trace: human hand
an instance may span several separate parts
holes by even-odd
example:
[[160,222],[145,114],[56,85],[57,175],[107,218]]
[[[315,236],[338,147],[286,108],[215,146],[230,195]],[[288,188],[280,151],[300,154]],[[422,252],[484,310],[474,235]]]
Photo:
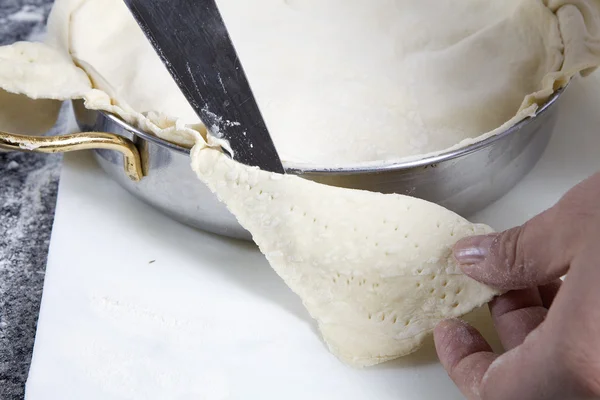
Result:
[[[506,352],[502,355],[495,354],[487,342],[474,328],[459,320],[444,321],[436,327],[434,334],[438,356],[449,375],[465,396],[471,400],[587,399],[600,398],[600,172],[569,191],[557,205],[521,226],[499,234],[464,239],[455,246],[454,253],[464,273],[478,281],[508,292],[492,301],[489,305],[496,330]],[[569,272],[562,286],[559,278]]]

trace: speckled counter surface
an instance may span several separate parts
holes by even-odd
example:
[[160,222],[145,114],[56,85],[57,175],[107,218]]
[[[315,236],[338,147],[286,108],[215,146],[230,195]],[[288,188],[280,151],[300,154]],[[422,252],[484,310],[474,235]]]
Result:
[[[55,205],[61,157],[12,153],[0,153],[0,400],[23,399],[25,382],[28,374],[35,334]],[[20,40],[37,39],[44,33],[45,21],[53,0],[0,0],[0,46]]]

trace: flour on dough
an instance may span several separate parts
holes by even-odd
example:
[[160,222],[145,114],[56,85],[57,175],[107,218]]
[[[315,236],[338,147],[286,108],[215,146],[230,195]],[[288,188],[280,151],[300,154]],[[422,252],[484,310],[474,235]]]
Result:
[[337,188],[308,181],[295,176],[274,174],[236,163],[217,150],[200,145],[192,150],[193,168],[201,180],[209,186],[237,217],[241,224],[253,234],[253,238],[276,271],[291,289],[300,296],[309,312],[317,321],[324,338],[332,352],[345,362],[355,366],[368,366],[396,358],[416,350],[438,322],[445,318],[462,316],[490,300],[498,292],[463,275],[455,263],[451,248],[456,241],[466,236],[489,233],[490,227],[472,224],[455,214],[437,205],[411,197]]

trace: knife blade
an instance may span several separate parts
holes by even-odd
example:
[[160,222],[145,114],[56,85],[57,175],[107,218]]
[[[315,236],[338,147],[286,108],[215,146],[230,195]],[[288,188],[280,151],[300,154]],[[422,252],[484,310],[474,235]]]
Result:
[[252,91],[244,70],[225,25],[215,0],[124,0],[139,25],[188,101],[212,135],[218,138],[227,140],[232,151],[232,158],[246,165],[257,166],[264,170],[280,173],[285,173],[280,159]]

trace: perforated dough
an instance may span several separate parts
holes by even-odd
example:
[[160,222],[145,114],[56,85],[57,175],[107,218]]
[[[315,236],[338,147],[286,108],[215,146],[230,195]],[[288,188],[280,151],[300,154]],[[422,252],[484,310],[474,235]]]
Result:
[[[54,99],[82,99],[88,108],[108,111],[162,138],[193,146],[192,165],[199,178],[217,194],[250,232],[278,274],[301,297],[334,354],[351,365],[368,366],[414,352],[440,319],[463,315],[492,298],[497,292],[462,275],[451,255],[452,244],[466,236],[490,232],[490,227],[472,224],[448,210],[415,198],[328,187],[296,177],[273,174],[238,164],[224,156],[196,118],[120,0],[57,0],[49,22],[49,37],[46,44],[20,43],[0,49],[0,128],[26,126],[4,101],[22,95],[49,103],[37,103],[50,121],[56,110]],[[600,64],[600,0],[465,0],[386,0],[375,3],[356,0],[255,1],[251,6],[232,0],[219,0],[275,140],[286,161],[325,161],[337,163],[419,156],[417,152],[438,151],[487,137],[536,112],[540,104],[577,73],[588,73]],[[299,41],[297,30],[303,24],[305,38]],[[272,16],[262,15],[261,8],[274,11]],[[37,123],[32,130],[40,130],[45,123]],[[263,60],[254,56],[262,50]],[[279,38],[272,29],[281,30]]]
[[451,247],[459,239],[470,235],[490,233],[491,228],[481,225],[474,225],[442,207],[411,197],[337,188],[319,184],[289,175],[279,175],[244,166],[231,160],[221,152],[198,145],[192,150],[193,167],[200,179],[210,187],[237,217],[241,224],[253,234],[253,238],[276,271],[291,289],[300,296],[309,312],[317,321],[324,338],[333,353],[350,365],[367,366],[393,359],[416,350],[426,336],[441,319],[461,316],[491,299],[497,292],[462,275],[453,258]]

